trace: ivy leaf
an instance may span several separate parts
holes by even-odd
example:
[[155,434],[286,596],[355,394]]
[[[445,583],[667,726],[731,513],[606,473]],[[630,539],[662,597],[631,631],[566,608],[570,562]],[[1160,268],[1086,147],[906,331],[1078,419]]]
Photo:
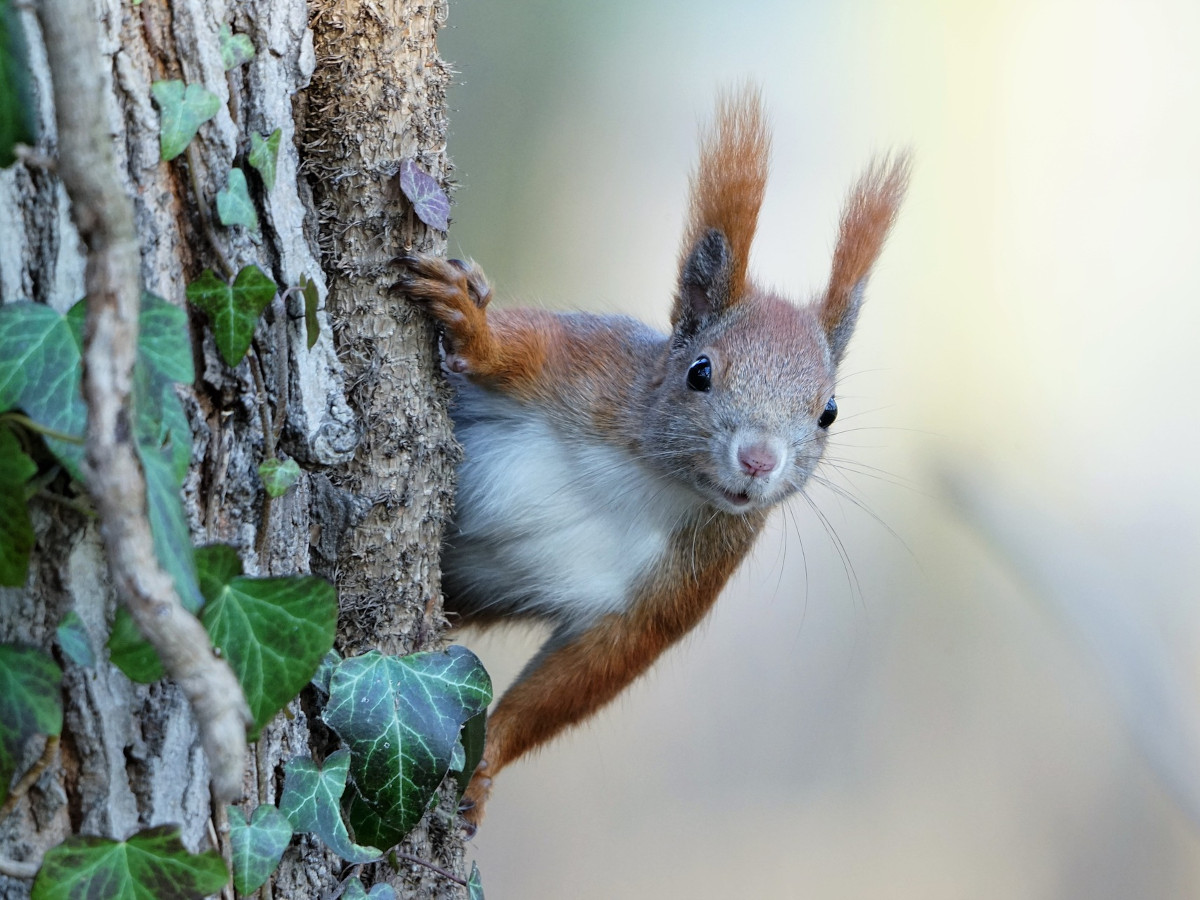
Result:
[[96,665],[96,658],[89,638],[82,621],[75,610],[70,610],[63,618],[56,630],[59,645],[65,655],[77,665],[84,667],[90,667]]
[[15,434],[8,427],[0,427],[0,586],[22,587],[27,580],[29,555],[35,543],[35,537],[29,516],[25,484],[37,472],[37,466],[29,456],[25,454]]
[[172,383],[192,384],[195,376],[186,310],[150,292],[142,292],[139,316],[139,334],[138,347],[139,357],[145,361],[152,376],[152,382],[157,386],[167,386]]
[[81,389],[82,368],[79,345],[67,320],[48,306],[27,302],[0,305],[0,412],[19,408],[38,425],[57,432],[79,437],[80,444],[45,436],[45,443],[75,479],[83,481],[81,466],[84,458],[83,437],[86,424],[86,412]]
[[311,350],[317,341],[320,333],[320,324],[317,316],[319,297],[316,282],[306,276],[302,276],[300,283],[305,305],[305,314],[307,349]]
[[264,484],[267,494],[273,498],[279,497],[286,493],[302,474],[298,463],[293,459],[281,460],[277,458],[272,458],[264,461],[258,468],[258,472]]
[[196,855],[190,854],[181,842],[178,826],[160,826],[145,830],[121,842],[93,836],[73,836],[47,852],[32,889],[31,900],[74,900],[87,897],[109,900],[197,900],[219,891],[230,879],[222,858],[212,850]]
[[228,71],[251,60],[255,54],[254,46],[249,36],[242,34],[233,35],[229,24],[223,24],[219,31],[219,48],[224,69]]
[[460,801],[472,776],[482,757],[485,743],[487,710],[485,709],[467,720],[462,727],[456,749],[462,750],[462,759],[452,763],[450,774],[455,778],[457,787],[457,797]]
[[16,144],[35,144],[38,134],[36,112],[32,88],[32,74],[28,59],[28,52],[23,29],[12,3],[7,0],[0,0],[0,167],[8,167],[15,159],[14,148]]
[[214,116],[221,107],[220,98],[202,86],[196,84],[186,85],[180,80],[152,82],[151,91],[160,109],[160,156],[163,161],[170,161],[182,153],[197,133],[200,126]]
[[327,696],[328,694],[333,671],[341,660],[341,655],[335,650],[331,649],[322,659],[310,683]]
[[472,866],[467,885],[468,889],[468,900],[484,900],[484,896],[480,873],[476,862],[472,861]]
[[254,718],[249,740],[256,740],[260,729],[309,682],[334,641],[338,610],[336,592],[331,584],[315,576],[292,576],[277,578],[253,578],[231,573],[228,560],[231,547],[204,547],[196,552],[206,602],[200,619],[238,678]]
[[[461,728],[468,719],[484,710],[491,699],[491,681],[479,660],[464,647],[452,646],[443,652],[416,653],[405,657],[386,656],[375,651],[341,662],[334,671],[330,687],[330,698],[322,717],[350,748],[354,780],[364,804],[375,812],[373,816],[390,828],[406,833],[418,822],[449,769]],[[358,832],[362,819],[351,815],[351,821]]]
[[277,173],[277,162],[282,133],[282,129],[278,128],[265,138],[256,132],[250,132],[250,142],[251,148],[248,158],[249,164],[259,172],[267,192],[271,191],[275,185]]
[[279,808],[288,818],[296,831],[315,833],[332,850],[350,863],[364,863],[377,859],[383,854],[378,849],[353,843],[341,814],[340,801],[345,789],[350,757],[349,751],[342,749],[330,755],[321,768],[309,757],[294,757],[285,764],[285,785]]
[[450,205],[448,198],[435,179],[420,169],[412,159],[406,159],[400,165],[400,180],[401,190],[413,205],[414,211],[420,220],[430,227],[442,231],[448,230],[448,220]]
[[256,232],[260,229],[256,209],[249,195],[246,177],[242,169],[235,167],[228,172],[227,186],[218,192],[216,200],[219,219],[224,226],[242,225]]
[[11,644],[0,644],[0,800],[6,798],[20,757],[29,738],[35,734],[59,736],[62,727],[61,670],[49,656],[36,648]]
[[181,499],[181,481],[177,476],[170,447],[160,449],[139,444],[138,449],[146,481],[148,514],[156,555],[162,568],[172,577],[182,605],[190,612],[196,613],[204,603],[198,588],[194,553],[190,530]]
[[359,879],[355,877],[348,880],[345,884],[345,888],[342,894],[342,900],[398,900],[394,888],[385,883],[375,884],[368,893]]
[[187,286],[186,293],[188,300],[207,314],[219,350],[225,362],[232,367],[239,363],[249,348],[258,319],[274,298],[278,288],[257,266],[251,265],[242,269],[231,286],[206,269],[198,279]]
[[229,820],[233,870],[233,881],[235,889],[240,895],[249,895],[263,885],[275,870],[293,835],[291,823],[275,806],[263,804],[256,808],[248,825],[241,810],[233,806],[226,807]]
[[117,610],[106,646],[109,652],[110,661],[131,680],[138,683],[149,684],[160,680],[165,673],[161,660],[153,647],[142,635],[125,607],[121,606]]

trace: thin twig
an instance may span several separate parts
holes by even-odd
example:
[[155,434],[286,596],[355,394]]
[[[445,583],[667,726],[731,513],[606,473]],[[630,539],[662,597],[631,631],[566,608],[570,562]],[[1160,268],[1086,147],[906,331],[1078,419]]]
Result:
[[[226,865],[227,871],[233,872],[232,848],[229,836],[229,826],[227,810],[221,798],[214,796],[212,800],[212,816],[210,820],[210,828],[217,849]],[[231,882],[226,884],[222,890],[222,897],[226,900],[234,900],[234,889]]]
[[193,140],[186,148],[189,177],[196,206],[201,218],[202,227],[209,240],[225,279],[232,279],[237,271],[221,245],[209,211],[208,199],[202,192],[199,177],[199,153]]
[[141,631],[157,651],[168,674],[180,685],[195,715],[212,776],[212,789],[217,798],[233,799],[241,795],[249,710],[229,664],[214,655],[208,635],[197,618],[182,607],[173,583],[157,560],[147,516],[146,486],[130,424],[133,367],[136,358],[140,291],[140,256],[131,203],[118,171],[106,113],[107,101],[97,21],[90,0],[44,0],[41,16],[52,76],[59,137],[59,172],[72,204],[72,215],[89,251],[86,270],[87,314],[84,357],[84,395],[87,408],[87,485],[95,503],[114,587]]
[[75,445],[82,445],[85,439],[78,435],[72,435],[52,429],[38,423],[19,412],[9,411],[0,416],[0,418],[16,422],[23,427],[42,435]]
[[38,759],[11,790],[6,800],[0,808],[0,822],[7,818],[20,800],[36,782],[52,760],[59,746],[60,740],[59,735],[48,736],[42,753]]
[[468,882],[464,879],[460,878],[449,871],[433,863],[413,855],[394,850],[394,853],[397,859],[402,859],[425,867],[435,872],[451,881],[464,887],[468,887]]

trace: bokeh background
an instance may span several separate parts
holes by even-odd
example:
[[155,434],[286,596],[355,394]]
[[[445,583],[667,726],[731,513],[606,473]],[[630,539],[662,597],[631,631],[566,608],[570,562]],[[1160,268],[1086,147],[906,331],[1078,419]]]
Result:
[[[665,326],[695,135],[719,86],[748,78],[760,83],[775,124],[775,161],[752,268],[802,300],[825,282],[841,198],[872,152],[908,144],[918,159],[909,200],[875,277],[837,392],[841,412],[825,474],[839,490],[816,487],[780,515],[707,624],[601,716],[500,777],[487,822],[472,843],[490,898],[1176,898],[1200,896],[1200,603],[1200,474],[1200,353],[1200,3],[1168,0],[820,0],[616,0],[590,4],[545,0],[455,0],[440,48],[462,73],[450,97],[457,179],[450,251],[481,262],[504,302],[628,312]],[[503,685],[538,644],[536,634],[465,635]]]

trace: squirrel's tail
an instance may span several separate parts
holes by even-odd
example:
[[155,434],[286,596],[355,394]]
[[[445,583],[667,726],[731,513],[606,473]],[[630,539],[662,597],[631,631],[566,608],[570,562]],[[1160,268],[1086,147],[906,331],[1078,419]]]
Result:
[[727,239],[732,256],[729,286],[731,301],[736,302],[746,290],[748,258],[767,181],[771,139],[758,88],[750,83],[718,95],[716,115],[712,125],[702,136],[699,162],[690,179],[690,211],[681,251],[681,267],[699,239],[711,229],[719,229]]

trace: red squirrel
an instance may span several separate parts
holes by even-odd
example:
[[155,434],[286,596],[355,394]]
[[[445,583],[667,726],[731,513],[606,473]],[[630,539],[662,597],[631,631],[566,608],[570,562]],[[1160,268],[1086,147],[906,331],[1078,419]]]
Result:
[[757,90],[750,87],[719,97],[714,126],[702,136],[699,164],[691,179],[689,216],[682,244],[669,335],[631,318],[517,308],[487,310],[492,290],[475,265],[431,257],[405,257],[407,272],[398,287],[440,322],[446,371],[456,390],[451,412],[463,451],[455,516],[443,552],[445,606],[464,625],[530,619],[548,622],[553,633],[498,703],[488,721],[484,754],[464,796],[463,813],[472,829],[482,818],[494,776],[512,761],[598,711],[704,617],[764,526],[770,511],[802,488],[819,461],[837,412],[834,379],[862,304],[864,287],[905,194],[910,165],[907,154],[875,161],[852,189],[842,215],[828,287],[804,307],[754,283],[746,269],[767,178],[771,138]]

